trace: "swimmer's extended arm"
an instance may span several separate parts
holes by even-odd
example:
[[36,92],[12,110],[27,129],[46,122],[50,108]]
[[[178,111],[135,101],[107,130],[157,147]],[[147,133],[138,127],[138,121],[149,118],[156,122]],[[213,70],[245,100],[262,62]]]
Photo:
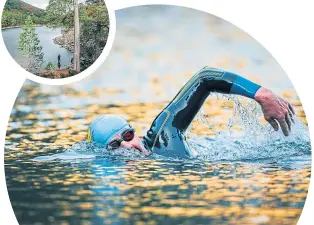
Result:
[[[173,100],[167,107],[170,112],[174,114],[172,125],[182,131],[185,131],[192,121],[208,96],[212,92],[216,92],[228,94],[235,94],[244,96],[256,100],[261,105],[265,118],[274,128],[276,131],[276,124],[278,129],[278,125],[273,122],[270,118],[276,118],[286,135],[288,135],[288,129],[291,130],[291,121],[289,124],[289,117],[283,124],[282,117],[280,120],[276,117],[279,112],[275,110],[270,110],[269,107],[278,109],[278,105],[282,105],[282,99],[279,98],[270,91],[267,100],[263,97],[266,89],[236,74],[229,72],[213,68],[205,67],[191,78],[184,86]],[[290,114],[288,110],[291,105],[288,103],[290,105],[285,105],[284,108],[285,116]],[[269,100],[271,96],[278,101],[277,102]],[[261,93],[258,99],[255,98],[256,93]]]

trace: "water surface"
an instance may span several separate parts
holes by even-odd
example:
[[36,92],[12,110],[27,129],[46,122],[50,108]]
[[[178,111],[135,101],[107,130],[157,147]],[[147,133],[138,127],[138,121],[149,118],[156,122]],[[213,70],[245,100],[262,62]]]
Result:
[[[141,6],[117,11],[117,30],[114,45],[105,63],[91,76],[79,82],[61,87],[44,85],[26,82],[20,92],[11,114],[6,137],[5,154],[5,167],[8,190],[14,211],[20,224],[80,224],[84,225],[97,224],[268,224],[296,224],[301,213],[307,194],[311,170],[311,149],[305,114],[300,101],[290,81],[272,56],[252,38],[231,24],[204,13],[179,7]],[[200,154],[199,158],[186,160],[160,157],[156,155],[146,158],[136,152],[109,152],[86,144],[87,127],[96,116],[106,113],[118,114],[127,119],[140,135],[144,135],[153,120],[175,95],[183,84],[204,65],[215,66],[231,70],[271,88],[292,103],[297,113],[298,119],[291,136],[286,139],[281,133],[272,131],[263,121],[259,107],[251,101],[212,94],[208,99],[189,130],[188,137],[191,144]]]
[[[74,55],[66,49],[61,47],[53,42],[53,39],[61,35],[61,28],[52,29],[42,26],[39,27],[36,27],[36,32],[40,41],[40,45],[43,47],[42,51],[44,54],[44,60],[43,69],[47,64],[49,62],[53,62],[57,67],[58,60],[57,58],[59,53],[61,56],[61,67],[65,67],[71,64],[71,59]],[[23,67],[25,67],[27,62],[25,57],[19,52],[18,48],[18,44],[19,36],[22,31],[22,28],[12,28],[8,29],[3,29],[2,34],[6,47],[8,51],[17,63]]]

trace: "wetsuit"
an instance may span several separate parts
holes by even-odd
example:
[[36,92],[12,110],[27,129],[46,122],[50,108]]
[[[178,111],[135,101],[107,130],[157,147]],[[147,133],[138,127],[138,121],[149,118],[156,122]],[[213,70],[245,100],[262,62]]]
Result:
[[192,157],[196,156],[196,152],[191,148],[189,146],[186,140],[185,132],[200,109],[208,96],[212,92],[216,92],[230,94],[236,94],[248,97],[253,99],[256,92],[260,87],[260,86],[244,78],[233,73],[213,68],[205,67],[194,75],[183,87],[166,108],[156,117],[147,133],[143,138],[143,143],[146,149],[158,154],[166,156]]

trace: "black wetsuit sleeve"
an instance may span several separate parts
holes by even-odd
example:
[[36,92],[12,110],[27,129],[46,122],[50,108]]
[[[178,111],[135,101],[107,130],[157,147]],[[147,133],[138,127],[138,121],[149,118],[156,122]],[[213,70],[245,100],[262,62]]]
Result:
[[210,93],[215,92],[229,94],[237,94],[252,98],[254,98],[255,93],[260,86],[253,83],[233,73],[213,68],[205,67],[190,79],[179,92],[176,96],[171,102],[168,106],[170,112],[174,114],[172,125],[180,130],[185,131],[191,123],[197,113]]
[[[146,146],[154,151],[155,148],[161,155],[170,152],[174,152],[191,155],[185,140],[185,132],[202,106],[208,95],[212,92],[231,94],[236,94],[248,97],[253,98],[260,86],[244,78],[233,73],[213,68],[205,67],[194,75],[181,89],[175,97],[169,104],[156,118],[144,139]],[[184,148],[185,151],[181,150],[167,151],[165,149],[171,149]]]

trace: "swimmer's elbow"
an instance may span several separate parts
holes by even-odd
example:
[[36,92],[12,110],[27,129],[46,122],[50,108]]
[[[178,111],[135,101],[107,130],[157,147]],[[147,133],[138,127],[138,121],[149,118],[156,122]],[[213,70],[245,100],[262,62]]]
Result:
[[230,93],[231,88],[234,80],[236,79],[236,75],[225,71],[220,69],[208,67],[204,67],[198,75],[199,80],[203,83],[205,83],[209,92]]
[[202,81],[206,83],[210,92],[217,92],[231,94],[235,94],[251,98],[254,98],[254,96],[257,91],[261,86],[241,76],[234,73],[215,68],[204,67],[199,75],[199,77]]

